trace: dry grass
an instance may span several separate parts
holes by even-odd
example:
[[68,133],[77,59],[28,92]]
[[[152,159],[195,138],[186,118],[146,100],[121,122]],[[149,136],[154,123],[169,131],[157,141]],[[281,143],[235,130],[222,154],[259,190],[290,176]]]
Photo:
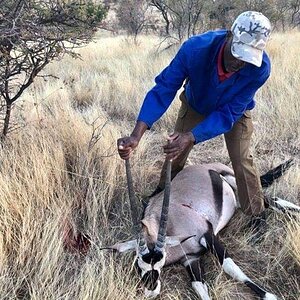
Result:
[[[132,255],[112,256],[100,250],[102,246],[130,236],[130,224],[123,162],[118,158],[115,145],[118,137],[130,133],[145,93],[153,84],[153,78],[168,62],[176,49],[163,52],[155,52],[158,40],[152,37],[141,37],[139,46],[133,46],[121,37],[102,39],[81,50],[82,61],[67,59],[49,66],[48,71],[61,79],[36,82],[34,88],[24,97],[23,110],[19,112],[26,126],[11,135],[5,147],[0,150],[0,299],[142,299],[138,277],[132,269]],[[285,34],[274,34],[269,50],[273,64],[273,75],[257,96],[257,107],[254,113],[256,131],[253,143],[253,149],[259,170],[263,172],[290,157],[294,157],[296,163],[285,177],[268,189],[267,194],[279,196],[299,204],[300,190],[299,164],[300,144],[300,108],[299,99],[300,63],[299,57],[300,35],[297,31]],[[268,234],[262,243],[254,247],[248,244],[249,232],[241,229],[249,219],[238,213],[220,237],[233,257],[248,274],[284,299],[299,300],[300,240],[299,216],[292,219],[280,214],[270,213]],[[157,181],[163,157],[161,148],[166,132],[171,132],[175,121],[178,104],[175,100],[166,116],[146,134],[133,158],[133,174],[138,195],[142,196],[151,191]],[[211,296],[215,299],[255,299],[246,287],[230,279],[221,272],[217,262],[208,255],[204,259]],[[182,267],[177,265],[166,268],[163,274],[163,290],[161,299],[196,299]],[[192,163],[219,161],[229,164],[228,156],[223,150],[222,138],[218,138],[195,147],[190,157]],[[92,242],[90,250],[86,256],[79,256],[64,249],[62,239],[67,219],[74,230],[89,236]]]

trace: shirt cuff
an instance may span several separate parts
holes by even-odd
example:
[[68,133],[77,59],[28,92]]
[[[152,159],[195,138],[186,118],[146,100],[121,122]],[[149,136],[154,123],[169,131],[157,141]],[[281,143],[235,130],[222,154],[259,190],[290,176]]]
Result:
[[141,121],[144,122],[147,126],[148,127],[147,130],[149,130],[152,126],[154,124],[141,118],[137,118],[136,122],[137,121]]

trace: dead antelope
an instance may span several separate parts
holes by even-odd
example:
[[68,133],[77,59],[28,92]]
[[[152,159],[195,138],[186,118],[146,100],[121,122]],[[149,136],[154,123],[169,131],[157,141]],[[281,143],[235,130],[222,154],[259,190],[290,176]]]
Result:
[[[262,299],[277,299],[275,295],[271,294],[251,280],[237,265],[230,257],[225,249],[216,236],[229,222],[239,205],[236,195],[236,185],[233,171],[228,167],[220,163],[189,166],[183,169],[173,180],[170,187],[170,162],[168,168],[168,175],[164,194],[161,193],[151,198],[145,210],[142,219],[139,223],[136,213],[137,209],[136,202],[132,202],[132,213],[137,228],[141,223],[141,230],[137,232],[137,239],[117,244],[108,248],[123,252],[137,250],[137,266],[143,283],[145,287],[145,296],[150,297],[156,297],[160,292],[161,287],[160,276],[162,267],[180,261],[186,268],[191,278],[193,288],[199,297],[204,300],[210,299],[207,287],[203,280],[200,265],[200,255],[208,249],[217,257],[224,271],[233,278],[244,283],[250,288]],[[263,186],[269,186],[275,178],[280,177],[286,168],[290,165],[290,161],[278,167],[261,176]],[[278,208],[291,209],[300,211],[300,207],[280,199],[274,199],[273,205]],[[128,181],[128,185],[132,187],[131,177],[129,167],[129,162],[126,162]],[[134,195],[132,189],[129,189],[131,200]]]

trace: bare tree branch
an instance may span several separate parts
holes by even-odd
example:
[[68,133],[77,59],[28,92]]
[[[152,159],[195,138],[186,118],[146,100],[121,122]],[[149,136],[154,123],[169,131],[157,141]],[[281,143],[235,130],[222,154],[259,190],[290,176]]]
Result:
[[2,130],[2,140],[7,136],[12,106],[11,105],[20,98],[23,93],[34,81],[37,76],[42,77],[46,75],[39,75],[47,64],[54,60],[60,60],[65,54],[69,54],[76,58],[79,56],[73,50],[91,41],[95,31],[106,15],[107,9],[100,4],[96,4],[91,0],[86,1],[76,0],[56,0],[52,1],[44,0],[2,0],[0,8],[0,99],[2,109],[6,111],[4,121],[4,126]]

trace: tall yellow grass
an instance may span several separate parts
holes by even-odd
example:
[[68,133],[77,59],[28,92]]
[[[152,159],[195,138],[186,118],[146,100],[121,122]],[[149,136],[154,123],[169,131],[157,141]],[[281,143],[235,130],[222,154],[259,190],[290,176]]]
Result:
[[[22,99],[23,109],[15,112],[21,117],[25,126],[11,134],[6,144],[0,151],[0,299],[142,299],[139,280],[132,266],[133,255],[115,256],[99,249],[103,246],[131,236],[131,224],[127,200],[124,166],[116,151],[116,138],[130,133],[145,93],[153,84],[153,78],[170,61],[176,50],[157,51],[158,39],[150,36],[142,36],[138,45],[133,45],[123,37],[110,37],[100,39],[81,50],[82,60],[67,58],[48,67],[47,72],[58,76],[59,80],[37,81],[32,88]],[[269,46],[273,69],[271,78],[257,95],[257,107],[254,113],[256,131],[253,141],[253,150],[259,170],[263,172],[290,157],[295,157],[295,164],[288,174],[266,191],[270,195],[276,195],[299,204],[300,188],[299,166],[300,142],[300,106],[299,102],[300,62],[299,58],[300,32],[291,32],[284,34],[274,34]],[[268,234],[262,243],[254,247],[248,244],[249,232],[242,229],[249,219],[238,212],[230,225],[220,236],[234,258],[248,274],[284,299],[299,299],[300,285],[299,281],[300,241],[299,217],[289,218],[282,214],[270,213]],[[141,198],[155,187],[163,160],[162,147],[165,134],[173,129],[179,103],[175,100],[165,116],[145,135],[132,159],[136,192]],[[224,275],[215,260],[205,255],[206,277],[213,299],[254,299],[253,295],[247,288]],[[184,270],[179,266],[171,266],[164,270],[162,299],[196,299]],[[229,164],[228,155],[222,150],[222,138],[217,138],[196,147],[190,155],[191,163],[218,161]],[[81,232],[91,238],[91,248],[85,257],[64,249],[63,237],[66,219],[75,232]]]

